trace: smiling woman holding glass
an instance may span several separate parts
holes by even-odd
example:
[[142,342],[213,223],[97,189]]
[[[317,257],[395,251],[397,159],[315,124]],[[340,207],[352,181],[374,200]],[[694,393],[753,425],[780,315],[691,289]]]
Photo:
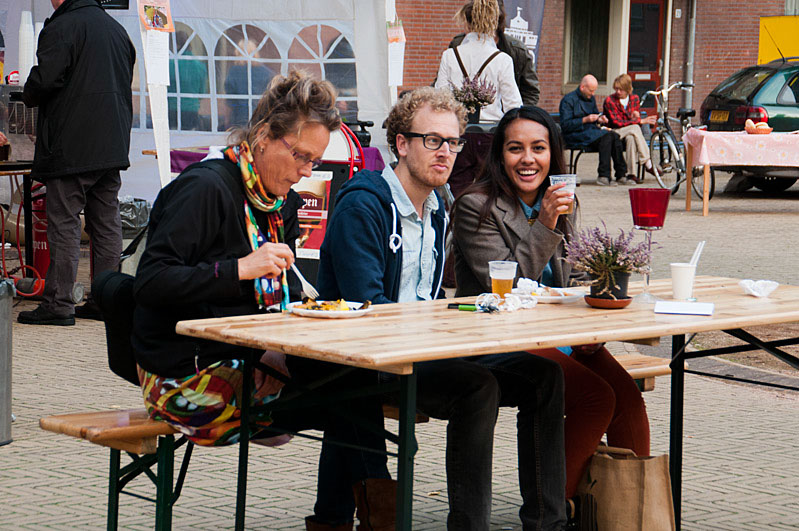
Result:
[[[510,260],[518,263],[517,277],[531,278],[547,286],[566,287],[585,279],[563,260],[565,243],[575,234],[575,221],[579,212],[578,200],[564,189],[565,184],[550,185],[550,176],[564,174],[566,167],[563,158],[563,142],[557,126],[547,112],[537,107],[520,107],[505,114],[498,124],[486,164],[476,182],[457,199],[453,208],[454,257],[457,286],[456,296],[471,296],[491,291],[488,262],[494,260]],[[532,353],[558,362],[564,372],[566,421],[565,426],[567,476],[566,497],[573,498],[578,483],[595,449],[606,431],[609,445],[633,449],[639,456],[649,455],[649,427],[643,399],[633,380],[604,347],[600,344],[560,349],[543,349]],[[567,214],[573,201],[574,211]]]
[[[284,309],[289,297],[287,271],[294,261],[293,241],[299,234],[296,212],[302,202],[290,187],[311,174],[326,149],[331,133],[340,127],[333,85],[294,71],[286,77],[276,75],[262,97],[247,127],[232,132],[232,143],[200,163],[191,166],[159,193],[150,216],[147,245],[140,262],[134,285],[136,304],[132,340],[146,407],[151,417],[169,422],[196,444],[218,446],[239,441],[242,400],[249,400],[251,405],[264,405],[279,397],[282,384],[256,370],[250,396],[242,396],[244,358],[258,360],[291,377],[283,392],[297,392],[297,386],[334,372],[331,364],[176,335],[175,324],[182,320],[255,314],[273,307]],[[386,455],[343,449],[344,458],[332,468],[320,467],[316,514],[308,519],[308,528],[320,529],[352,522],[352,509],[339,501],[341,497],[352,500],[352,484],[363,485],[367,478],[387,480]],[[289,431],[318,427],[334,439],[385,451],[383,437],[338,418],[335,414],[319,407],[307,410],[252,414],[250,421],[264,428],[272,425]],[[382,410],[379,401],[360,399],[339,406],[382,426]],[[322,388],[335,392],[337,385],[348,389],[377,382],[377,372],[357,371]],[[266,436],[256,431],[254,439]]]

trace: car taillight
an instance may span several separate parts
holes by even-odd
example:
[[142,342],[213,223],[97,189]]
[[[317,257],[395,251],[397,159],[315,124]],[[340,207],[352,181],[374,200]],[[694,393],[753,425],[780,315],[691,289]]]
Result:
[[751,119],[754,123],[761,122],[768,122],[768,114],[765,108],[757,106],[740,106],[736,108],[734,115],[734,123],[738,125],[743,125],[747,119]]

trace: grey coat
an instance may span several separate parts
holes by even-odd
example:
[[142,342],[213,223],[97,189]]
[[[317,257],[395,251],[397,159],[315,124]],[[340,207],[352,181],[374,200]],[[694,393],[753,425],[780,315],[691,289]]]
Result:
[[488,196],[474,193],[461,197],[456,204],[453,219],[453,246],[457,289],[456,296],[469,296],[491,291],[488,262],[492,260],[512,260],[518,263],[516,279],[523,277],[539,280],[546,264],[553,256],[557,258],[552,265],[554,287],[563,287],[575,284],[575,281],[587,279],[585,273],[572,271],[571,265],[561,259],[565,253],[565,242],[575,234],[575,220],[579,206],[572,215],[560,215],[554,231],[537,222],[530,225],[517,199],[498,198],[490,210],[489,215],[478,228],[479,213]]

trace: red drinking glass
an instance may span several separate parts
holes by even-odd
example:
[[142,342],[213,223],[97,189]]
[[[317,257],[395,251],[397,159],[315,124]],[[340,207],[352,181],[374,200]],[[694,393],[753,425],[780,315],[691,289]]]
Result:
[[651,188],[630,188],[629,192],[632,210],[633,221],[636,229],[643,230],[658,230],[662,228],[664,223],[671,191],[667,189]]

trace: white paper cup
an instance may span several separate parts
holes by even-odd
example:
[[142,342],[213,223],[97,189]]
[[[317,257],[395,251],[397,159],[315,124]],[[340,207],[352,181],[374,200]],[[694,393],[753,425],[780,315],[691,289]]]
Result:
[[[549,177],[551,185],[566,184],[561,190],[569,191],[573,199],[576,190],[577,180],[577,174],[561,174],[559,175],[550,175]],[[568,214],[572,213],[574,208],[574,202],[572,198],[572,203],[570,204],[568,210],[564,213]]]
[[504,298],[504,296],[512,291],[517,267],[517,262],[513,261],[489,261],[489,273],[492,284],[492,292],[497,294]]
[[676,300],[687,300],[692,298],[692,293],[696,269],[696,265],[688,263],[670,263],[671,272],[673,297]]

